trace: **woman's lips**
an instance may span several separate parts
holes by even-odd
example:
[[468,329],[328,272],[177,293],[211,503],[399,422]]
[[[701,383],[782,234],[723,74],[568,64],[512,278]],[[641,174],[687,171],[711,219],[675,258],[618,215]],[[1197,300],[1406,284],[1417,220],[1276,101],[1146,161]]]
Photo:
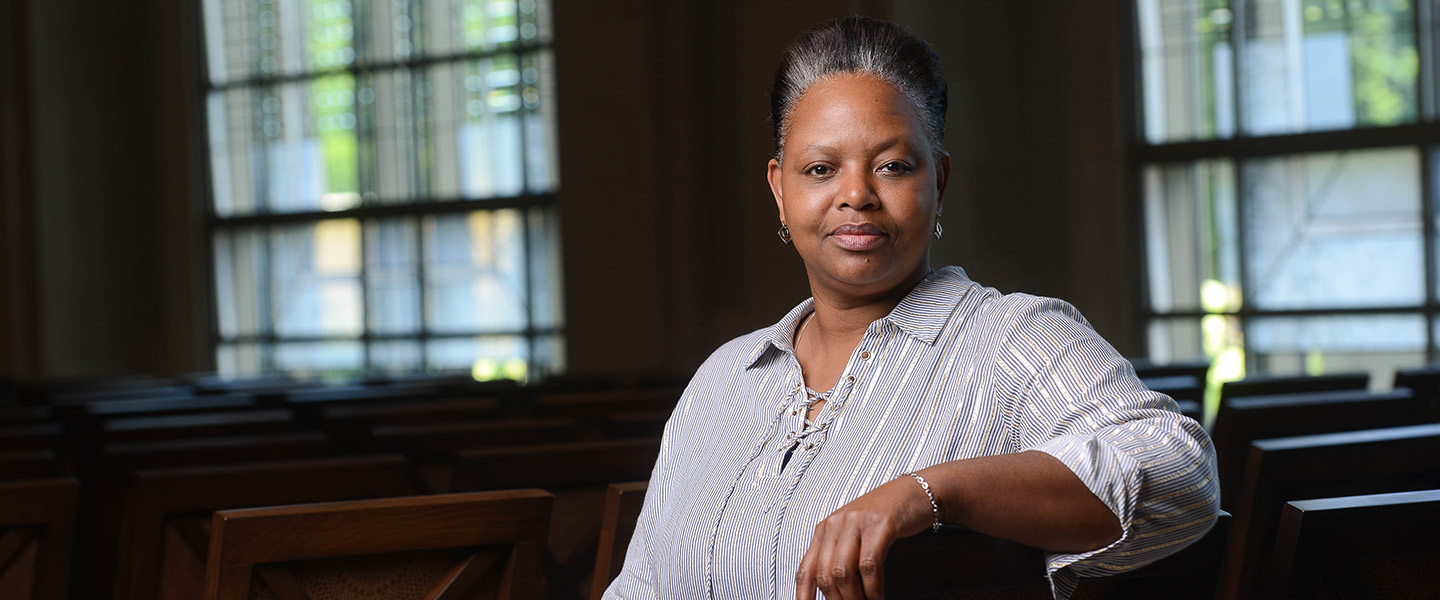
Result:
[[886,236],[883,230],[869,223],[848,223],[838,227],[830,233],[830,237],[838,245],[846,250],[861,251],[872,249],[881,244]]

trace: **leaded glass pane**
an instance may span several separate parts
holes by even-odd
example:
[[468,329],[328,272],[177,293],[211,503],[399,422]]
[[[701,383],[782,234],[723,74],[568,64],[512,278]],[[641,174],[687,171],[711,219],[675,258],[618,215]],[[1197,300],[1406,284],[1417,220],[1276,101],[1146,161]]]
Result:
[[1308,317],[1259,317],[1252,319],[1248,326],[1247,349],[1252,353],[1260,372],[1282,374],[1393,370],[1396,365],[1423,365],[1427,341],[1425,316],[1420,314],[1383,314],[1379,315],[1332,315]]
[[1244,163],[1246,243],[1247,304],[1259,309],[1305,309],[1417,305],[1424,303],[1424,257],[1420,213],[1419,153],[1413,147],[1253,159]]
[[520,210],[499,210],[427,217],[425,289],[427,323],[430,330],[438,333],[480,331],[520,331],[527,325],[524,259],[524,219]]
[[1229,0],[1138,0],[1137,7],[1140,43],[1145,138],[1152,143],[1233,136],[1235,128],[1234,101],[1234,61],[1230,30],[1234,20]]
[[308,224],[290,225],[276,228],[271,239],[273,255],[271,268],[274,330],[280,336],[351,336],[361,334],[364,309],[359,278],[361,265],[359,221],[351,219],[337,219]]
[[419,232],[415,218],[375,219],[366,224],[365,251],[366,255],[365,270],[367,301],[367,324],[372,332],[384,334],[417,334],[422,330],[419,281]]
[[1414,31],[1413,3],[1386,0],[1248,0],[1245,18],[1245,54],[1243,58],[1244,129],[1251,136],[1414,122],[1418,114],[1417,89],[1419,63]]
[[1231,162],[1218,160],[1186,164],[1155,165],[1146,168],[1144,182],[1147,261],[1151,308],[1157,312],[1194,311],[1224,312],[1238,309],[1240,289],[1237,212],[1234,168]]

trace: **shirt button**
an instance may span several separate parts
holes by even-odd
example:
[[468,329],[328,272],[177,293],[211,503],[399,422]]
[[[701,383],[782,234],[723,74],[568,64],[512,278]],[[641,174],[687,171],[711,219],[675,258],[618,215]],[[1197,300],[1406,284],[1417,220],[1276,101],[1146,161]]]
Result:
[[871,354],[867,351],[863,351],[860,355],[860,357],[864,360],[869,360],[871,356]]
[[856,378],[852,375],[851,376],[847,376],[846,380],[851,383],[855,382]]

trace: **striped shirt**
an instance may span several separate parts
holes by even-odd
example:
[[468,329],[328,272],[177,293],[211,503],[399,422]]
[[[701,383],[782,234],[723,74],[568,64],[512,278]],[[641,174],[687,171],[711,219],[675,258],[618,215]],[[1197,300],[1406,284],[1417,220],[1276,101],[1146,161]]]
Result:
[[807,422],[803,378],[791,344],[797,327],[812,310],[813,299],[806,300],[773,326],[730,341],[710,356],[690,382],[666,427],[664,440],[622,572],[604,596],[608,599],[793,599],[795,574],[817,523],[842,505],[903,473],[951,460],[1032,450],[1044,451],[1065,463],[1118,517],[1124,530],[1121,539],[1108,547],[1082,554],[1047,554],[1047,571],[1056,597],[1069,597],[1079,577],[1100,577],[1140,566],[1176,551],[1209,531],[1219,507],[1214,454],[1209,438],[1194,420],[1180,415],[1172,398],[1145,389],[1130,366],[1069,304],[1053,299],[1001,292],[975,284],[957,266],[930,273],[886,316],[871,323],[849,360],[831,396],[813,423]]

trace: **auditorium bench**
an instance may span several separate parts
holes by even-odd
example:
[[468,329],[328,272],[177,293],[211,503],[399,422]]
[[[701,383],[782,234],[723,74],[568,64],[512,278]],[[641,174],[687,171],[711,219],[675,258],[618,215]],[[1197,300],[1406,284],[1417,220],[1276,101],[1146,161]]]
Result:
[[607,488],[610,483],[648,478],[659,453],[660,438],[649,438],[466,450],[456,453],[452,467],[451,491],[493,490],[526,487],[544,488],[555,494],[555,507],[545,560],[548,597],[554,599],[584,599],[591,589],[605,506]]
[[136,600],[196,598],[201,594],[210,515],[216,510],[410,495],[412,491],[404,458],[394,455],[274,461],[213,466],[139,470],[133,475],[126,492],[116,555],[119,560],[114,597],[121,600]]
[[[326,589],[325,578],[341,580],[343,585],[406,583],[413,587],[423,578],[426,600],[448,600],[482,597],[522,600],[539,599],[540,560],[552,510],[552,496],[539,489],[394,498],[221,511],[214,513],[206,570],[205,600],[247,600],[258,597],[262,585],[278,600],[302,599],[337,592],[334,585]],[[375,592],[345,587],[353,593]]]
[[66,477],[0,482],[0,598],[13,599],[51,600],[66,598],[70,577],[70,561],[78,488],[76,480]]

